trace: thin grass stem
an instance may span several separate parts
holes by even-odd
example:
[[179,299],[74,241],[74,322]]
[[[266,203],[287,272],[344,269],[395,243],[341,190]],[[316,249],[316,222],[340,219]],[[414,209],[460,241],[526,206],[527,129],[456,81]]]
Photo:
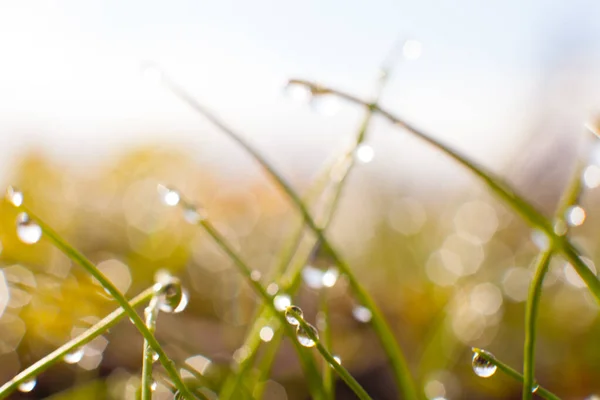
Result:
[[[146,340],[144,340],[143,347],[142,381],[141,384],[141,400],[151,400],[152,398],[153,387],[154,382],[152,374],[152,366],[154,362],[154,352]],[[154,335],[156,327],[156,322],[159,314],[158,299],[155,295],[151,300],[149,304],[144,311],[146,325],[149,331]]]
[[[4,399],[17,389],[20,384],[34,378],[55,364],[63,360],[66,355],[80,348],[105,332],[117,324],[125,315],[125,312],[121,307],[108,315],[81,334],[61,346],[19,373],[0,388],[0,399]],[[151,287],[132,299],[129,303],[132,309],[146,303],[152,298],[154,292]]]
[[553,227],[546,217],[542,214],[523,197],[514,191],[508,184],[491,172],[449,147],[439,142],[427,134],[382,108],[377,104],[366,102],[348,93],[319,85],[305,80],[293,79],[289,83],[306,85],[315,94],[321,95],[326,94],[332,94],[358,105],[375,111],[394,124],[406,130],[417,137],[446,154],[484,181],[488,187],[531,226],[541,230],[551,241],[555,250],[563,255],[571,264],[586,284],[597,302],[600,304],[600,282],[579,256],[579,251],[565,238],[558,235],[554,232]]
[[54,230],[25,206],[21,204],[18,208],[26,212],[40,227],[45,236],[60,250],[73,261],[81,266],[97,280],[100,284],[123,309],[135,326],[152,348],[159,355],[159,360],[165,369],[182,396],[186,399],[192,400],[193,398],[191,393],[182,381],[173,363],[168,357],[158,342],[137,313],[129,304],[123,294],[113,285],[111,281],[102,274],[90,260],[68,243]]
[[202,115],[248,152],[267,172],[271,176],[290,199],[301,214],[308,227],[314,232],[318,240],[328,251],[341,273],[346,275],[350,286],[358,301],[370,310],[372,314],[372,326],[379,339],[391,365],[401,393],[406,400],[418,399],[416,387],[405,357],[397,342],[393,332],[385,320],[381,311],[371,296],[354,276],[349,265],[338,253],[326,238],[321,227],[319,227],[298,195],[291,186],[252,145],[204,107],[182,88],[163,74],[163,83],[175,95],[197,112]]
[[[524,379],[522,375],[518,372],[506,364],[502,362],[487,352],[477,348],[473,348],[472,351],[477,353],[483,358],[487,361],[494,365],[501,371],[508,376],[520,383],[523,384]],[[550,400],[560,400],[560,397],[554,394],[540,385],[535,392],[535,394],[545,399]]]
[[[304,361],[305,367],[311,364],[310,377],[314,376],[319,377],[319,375],[313,360],[298,342],[295,334],[288,323],[283,313],[276,308],[274,302],[274,297],[271,296],[258,280],[251,279],[252,269],[244,262],[227,241],[214,227],[207,219],[201,219],[198,223],[205,231],[208,235],[212,237],[216,244],[224,251],[237,267],[239,272],[245,277],[250,285],[259,295],[265,304],[268,304],[272,311],[288,334],[295,339],[292,341],[295,345],[301,361]],[[188,209],[195,206],[182,199],[180,202],[181,206]],[[337,366],[336,372],[350,376],[350,374],[343,367]],[[360,396],[360,392],[365,390],[354,386],[355,393]],[[319,378],[319,399],[322,395],[322,386]],[[310,384],[313,378],[309,378]]]

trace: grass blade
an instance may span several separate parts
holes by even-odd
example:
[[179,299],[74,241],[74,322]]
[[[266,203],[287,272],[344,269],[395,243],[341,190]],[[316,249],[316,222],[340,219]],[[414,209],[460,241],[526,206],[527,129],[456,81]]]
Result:
[[168,357],[158,342],[146,326],[143,321],[137,313],[129,304],[123,294],[97,269],[95,265],[82,254],[69,244],[55,231],[26,207],[22,205],[17,207],[26,212],[40,227],[44,235],[60,250],[73,261],[81,266],[97,280],[100,284],[114,299],[130,318],[135,326],[152,348],[159,355],[159,360],[167,372],[182,396],[189,400],[193,400],[193,396],[182,381],[172,362]]
[[[199,103],[184,90],[169,79],[163,73],[163,83],[179,98],[197,112],[202,115],[248,152],[268,173],[290,199],[301,214],[308,227],[314,232],[318,240],[330,254],[341,273],[346,275],[350,286],[355,295],[357,300],[370,310],[372,314],[372,326],[379,339],[391,365],[400,390],[406,400],[418,399],[417,391],[405,357],[396,340],[393,332],[385,320],[381,311],[370,295],[354,277],[351,269],[325,237],[322,228],[317,225],[300,198],[290,185],[251,144],[244,139]],[[600,284],[598,293],[600,294]]]
[[[64,356],[83,346],[102,334],[117,324],[125,316],[125,312],[121,307],[111,313],[88,329],[84,332],[58,348],[22,371],[1,387],[0,388],[0,399],[4,399],[17,389],[20,384],[37,376],[58,362],[62,361]],[[153,289],[149,288],[132,299],[129,303],[132,309],[148,302],[153,297]]]
[[[144,340],[143,347],[143,360],[142,371],[141,394],[141,400],[151,400],[153,391],[152,386],[154,383],[152,373],[152,366],[154,362],[154,354],[152,349],[146,340]],[[145,322],[148,329],[153,335],[156,328],[156,322],[159,312],[157,295],[155,295],[151,300],[149,305],[145,308],[144,313],[146,318]]]

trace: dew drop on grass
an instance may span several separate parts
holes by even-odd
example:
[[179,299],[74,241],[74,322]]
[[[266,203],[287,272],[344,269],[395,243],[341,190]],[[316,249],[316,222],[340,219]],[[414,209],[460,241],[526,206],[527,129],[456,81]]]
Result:
[[78,348],[64,355],[63,359],[65,363],[72,364],[78,363],[83,358],[84,354],[84,349],[82,348]]
[[32,220],[30,218],[26,213],[20,213],[17,217],[17,235],[21,241],[27,244],[32,244],[37,243],[40,239],[42,235],[42,230],[40,226]]
[[185,309],[189,301],[189,296],[188,291],[182,288],[180,280],[171,276],[166,276],[161,279],[155,286],[154,290],[156,291],[158,298],[158,307],[160,311],[168,313],[179,313]]
[[23,382],[18,385],[18,390],[25,393],[30,392],[34,389],[38,381],[34,378],[31,379]]
[[300,308],[300,307],[293,305],[291,305],[286,308],[285,313],[285,317],[287,321],[290,325],[296,326],[300,324],[297,317],[302,318],[303,318],[303,312]]
[[261,276],[261,272],[257,270],[253,270],[252,272],[251,270],[250,276],[251,280],[256,282],[260,280]]
[[178,191],[169,188],[161,184],[157,185],[157,190],[160,196],[163,203],[169,206],[175,206],[179,203],[180,199],[180,195]]
[[12,204],[17,207],[21,206],[23,202],[24,196],[23,198],[23,193],[16,188],[12,186],[8,186],[6,194],[6,199]]
[[[307,347],[315,347],[316,343],[311,336],[302,326],[298,326],[296,334],[298,341],[302,346]],[[312,335],[318,339],[318,331],[311,325],[307,323],[307,328],[311,330]]]
[[355,306],[352,311],[354,318],[360,322],[367,323],[371,320],[372,316],[372,312],[367,308],[363,306]]
[[565,218],[567,222],[570,226],[579,226],[583,224],[586,218],[586,214],[585,210],[581,207],[577,205],[568,208],[565,214]]
[[538,390],[540,386],[538,385],[540,384],[535,383],[537,384],[534,384],[531,391],[532,393],[536,393]]
[[[497,369],[496,365],[489,361],[483,356],[481,355],[480,351],[475,351],[473,357],[472,362],[472,366],[475,373],[477,375],[484,378],[491,377],[495,373]],[[486,352],[487,355],[493,357],[490,353]]]
[[157,381],[153,380],[150,385],[150,390],[152,391],[156,391],[156,390],[158,386],[158,385]]
[[341,365],[341,358],[339,356],[335,355],[334,354],[333,358],[337,363],[337,364]]
[[186,206],[183,212],[183,214],[184,220],[190,224],[194,225],[198,224],[202,220],[206,219],[206,214],[205,216],[204,210],[193,207],[192,206],[188,207]]
[[152,353],[152,360],[153,362],[157,362],[159,359],[159,354],[152,350],[150,350]]

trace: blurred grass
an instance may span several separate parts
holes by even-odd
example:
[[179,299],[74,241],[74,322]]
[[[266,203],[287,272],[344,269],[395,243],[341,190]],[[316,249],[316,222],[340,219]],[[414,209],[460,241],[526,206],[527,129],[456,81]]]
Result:
[[[528,271],[538,249],[530,242],[530,231],[481,189],[468,188],[463,192],[421,195],[386,186],[369,177],[369,169],[359,169],[351,180],[332,225],[331,238],[356,269],[357,276],[379,303],[424,385],[438,379],[444,383],[449,398],[519,398],[520,386],[499,374],[487,380],[475,377],[470,368],[470,346],[487,348],[509,365],[522,365],[524,303],[515,301],[518,285],[510,285],[507,272],[515,267]],[[192,302],[182,315],[165,317],[156,334],[177,360],[201,353],[226,370],[252,316],[257,302],[247,285],[232,271],[230,261],[192,227],[185,223],[177,211],[167,212],[155,197],[155,182],[168,182],[181,189],[186,198],[197,199],[210,210],[210,218],[253,266],[271,266],[285,235],[299,222],[284,198],[262,180],[241,183],[216,175],[179,150],[149,149],[137,150],[87,174],[71,166],[55,163],[39,153],[25,156],[10,183],[22,188],[30,206],[95,262],[116,258],[128,266],[131,277],[127,294],[135,294],[151,284],[155,271],[163,267],[182,277],[191,291]],[[72,327],[85,325],[90,316],[101,318],[116,307],[93,282],[44,241],[29,247],[16,239],[13,207],[0,203],[1,264],[10,286],[11,302],[0,318],[0,379],[5,382],[21,369],[70,339]],[[559,395],[581,397],[600,391],[596,371],[600,370],[600,348],[594,339],[598,335],[597,310],[586,290],[575,286],[564,271],[564,260],[552,262],[540,306],[536,378]],[[335,351],[366,390],[373,393],[391,383],[389,372],[373,376],[374,371],[386,370],[383,354],[370,329],[352,318],[353,302],[342,279],[330,293]],[[123,387],[123,392],[110,398],[123,398],[128,377],[139,374],[142,345],[133,328],[124,323],[112,329],[100,366],[89,371],[77,366],[57,366],[41,376],[34,394],[55,393],[95,377],[113,388]],[[287,388],[290,399],[306,396],[297,364],[286,343],[278,355],[272,378]],[[588,216],[586,222],[573,230],[573,239],[597,263],[596,228],[597,193],[589,191],[582,200]],[[500,307],[490,315],[472,310],[474,292],[486,300],[484,283],[492,283],[502,294]],[[318,306],[314,290],[304,288],[295,300],[311,321]],[[28,286],[24,273],[9,275],[17,264],[34,273],[34,286]],[[483,225],[494,218],[498,221],[490,236]],[[458,265],[474,273],[460,277]],[[384,390],[378,398],[395,398]],[[338,392],[339,398],[346,398],[343,390]],[[72,398],[87,398],[73,393]]]

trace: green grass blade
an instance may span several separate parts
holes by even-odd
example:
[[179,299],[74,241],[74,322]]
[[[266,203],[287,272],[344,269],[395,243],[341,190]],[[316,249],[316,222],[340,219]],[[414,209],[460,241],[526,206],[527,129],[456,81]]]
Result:
[[[0,399],[4,399],[17,389],[20,384],[34,378],[55,364],[63,360],[66,355],[83,346],[110,329],[118,323],[125,316],[125,312],[121,307],[111,313],[88,329],[84,332],[58,348],[22,371],[1,387],[0,388]],[[132,299],[129,303],[132,309],[148,302],[153,297],[153,289],[149,288]]]
[[152,348],[159,356],[159,360],[167,372],[180,393],[187,399],[192,400],[193,396],[182,381],[173,364],[164,351],[161,346],[146,326],[143,321],[137,313],[129,304],[123,294],[97,269],[95,265],[82,254],[69,244],[56,232],[42,220],[33,213],[25,205],[18,208],[26,212],[40,227],[45,236],[60,250],[73,261],[81,266],[97,280],[100,284],[114,299],[130,318],[135,326]]
[[[146,340],[144,340],[143,347],[142,381],[141,384],[141,400],[152,400],[152,394],[153,390],[152,388],[153,382],[152,368],[154,361],[154,354],[152,349]],[[145,322],[149,331],[154,335],[157,320],[159,312],[158,303],[158,299],[155,295],[151,300],[149,304],[144,311],[146,320]]]
[[[512,368],[506,364],[505,364],[489,353],[477,348],[473,348],[472,350],[477,353],[486,360],[494,365],[501,371],[508,376],[520,383],[523,384],[524,379],[522,375]],[[558,396],[554,394],[540,385],[535,392],[535,394],[545,399],[550,400],[561,400]]]
[[400,390],[405,399],[409,400],[418,399],[417,391],[406,360],[404,355],[398,344],[390,327],[385,320],[382,313],[370,295],[354,277],[351,269],[325,237],[322,228],[317,225],[300,198],[290,185],[252,145],[231,129],[207,109],[201,105],[182,88],[163,75],[163,82],[173,93],[197,112],[202,115],[248,152],[268,173],[290,199],[301,214],[308,227],[314,232],[317,238],[328,251],[341,273],[347,276],[348,282],[358,301],[370,310],[372,314],[372,326],[380,341],[390,363]]
[[293,79],[289,83],[303,84],[309,87],[313,92],[336,95],[348,101],[375,111],[396,125],[404,129],[425,142],[438,149],[468,169],[475,175],[482,179],[490,189],[519,215],[531,226],[544,232],[553,243],[554,249],[565,257],[572,265],[579,275],[584,281],[599,305],[600,303],[600,281],[589,269],[575,248],[568,240],[555,234],[552,225],[545,216],[541,213],[526,200],[512,189],[508,184],[494,174],[469,159],[465,156],[434,139],[425,133],[377,105],[366,102],[350,94],[334,89],[321,86],[305,80]]

